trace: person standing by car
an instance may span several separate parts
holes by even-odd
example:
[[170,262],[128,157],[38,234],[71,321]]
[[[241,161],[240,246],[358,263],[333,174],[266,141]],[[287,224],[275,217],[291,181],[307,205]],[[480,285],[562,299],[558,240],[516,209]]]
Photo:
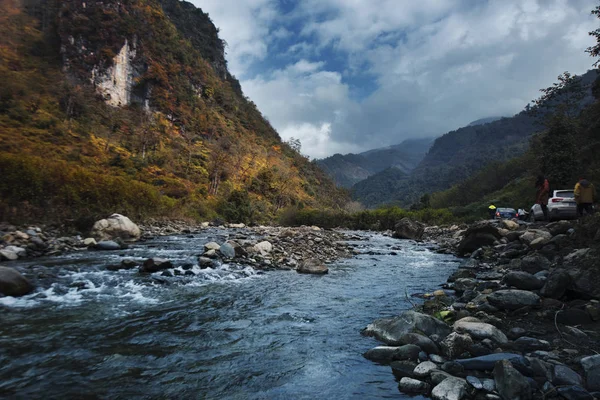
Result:
[[582,217],[584,211],[590,215],[594,213],[593,204],[596,200],[596,190],[593,184],[586,179],[580,177],[580,179],[575,186],[574,190],[574,194],[575,200],[577,204],[577,212],[579,217]]
[[490,219],[494,219],[496,215],[496,209],[497,209],[495,205],[493,204],[491,204],[488,208],[489,217]]
[[537,190],[536,197],[536,204],[539,204],[542,209],[544,215],[544,219],[548,222],[548,210],[547,205],[549,197],[549,181],[542,175],[538,175],[535,185]]

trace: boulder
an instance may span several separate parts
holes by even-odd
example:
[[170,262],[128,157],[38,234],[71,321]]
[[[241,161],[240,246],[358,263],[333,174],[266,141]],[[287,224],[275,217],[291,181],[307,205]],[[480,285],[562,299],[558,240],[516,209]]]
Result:
[[141,232],[138,226],[127,217],[120,214],[113,214],[109,217],[95,222],[91,232],[91,236],[100,241],[119,238],[125,240],[136,240],[140,238]]
[[532,229],[528,230],[519,237],[520,241],[525,244],[529,246],[530,246],[533,241],[539,238],[544,238],[548,240],[552,239],[552,235],[549,233],[551,232],[535,229]]
[[444,380],[433,388],[431,395],[432,399],[437,400],[459,400],[466,399],[467,397],[468,384],[467,384],[466,380],[460,378],[452,377]]
[[407,377],[403,377],[399,383],[399,390],[404,393],[413,394],[426,394],[429,392],[430,388],[429,384],[418,380]]
[[425,361],[418,364],[415,368],[413,372],[415,376],[420,378],[424,378],[430,375],[431,372],[438,369],[437,365],[434,363],[430,361]]
[[431,372],[430,377],[431,382],[433,386],[436,386],[444,380],[453,377],[452,375],[446,372],[438,370],[435,370]]
[[216,251],[220,250],[220,246],[221,247],[218,243],[214,242],[209,242],[204,245],[204,248],[206,252],[212,250]]
[[496,353],[467,359],[458,359],[454,361],[459,363],[467,370],[492,370],[498,361],[507,360],[514,366],[521,367],[526,367],[528,363],[526,359],[519,354],[511,353]]
[[556,389],[561,398],[568,400],[590,400],[595,399],[599,398],[597,392],[595,396],[585,390],[579,386],[563,386],[565,387],[560,387]]
[[550,269],[551,264],[549,260],[545,257],[538,254],[527,256],[522,258],[520,264],[520,268],[524,271],[533,274],[537,273],[541,271]]
[[234,248],[231,244],[227,243],[224,243],[224,244],[220,246],[219,251],[225,259],[226,258],[231,259],[235,257],[236,256],[236,252]]
[[513,344],[513,347],[524,353],[528,352],[539,351],[537,350],[547,351],[551,350],[551,344],[547,341],[525,336],[522,336],[515,340]]
[[439,354],[439,349],[437,345],[429,338],[423,335],[416,333],[407,333],[402,335],[400,339],[400,343],[405,345],[409,344],[413,344],[417,346],[422,350],[428,354]]
[[565,270],[561,269],[554,269],[547,278],[545,283],[543,287],[540,292],[542,296],[550,298],[557,299],[561,298],[565,293],[571,282],[571,277]]
[[298,266],[297,271],[298,273],[311,274],[327,274],[329,269],[318,260],[316,259],[309,259],[304,261]]
[[568,221],[564,220],[560,220],[546,225],[546,227],[552,236],[556,236],[558,235],[565,234],[574,226]]
[[258,253],[263,254],[267,254],[272,252],[273,248],[272,244],[268,241],[264,241],[257,243],[254,247],[255,251]]
[[424,234],[425,225],[419,222],[412,220],[408,218],[404,218],[395,224],[395,229],[393,235],[394,238],[405,239],[420,240]]
[[[18,259],[19,257],[17,253],[6,248],[2,249],[0,249],[0,261],[13,261]],[[11,247],[15,247],[13,246],[8,246]]]
[[487,298],[488,302],[493,306],[499,309],[509,310],[513,310],[528,306],[536,306],[540,305],[541,301],[540,297],[534,293],[522,290],[499,290],[488,295]]
[[443,354],[449,358],[453,359],[468,351],[473,344],[472,338],[467,334],[462,334],[455,332],[450,333],[440,344],[441,349]]
[[201,269],[212,268],[216,268],[214,267],[218,266],[216,261],[210,258],[201,256],[199,257],[198,258],[198,264]]
[[478,390],[482,390],[483,388],[483,384],[480,379],[474,376],[469,375],[469,376],[466,377],[467,384],[468,383],[474,388]]
[[511,220],[504,220],[503,219],[502,224],[506,230],[512,231],[516,230],[519,228],[519,224]]
[[453,328],[457,333],[467,333],[472,337],[481,340],[488,338],[499,344],[504,344],[508,342],[508,340],[505,334],[493,325],[481,322],[475,319],[475,321],[471,320],[471,316],[457,321],[454,323]]
[[17,297],[25,295],[31,292],[34,288],[32,284],[15,269],[6,267],[0,266],[0,293],[7,296]]
[[96,245],[97,243],[97,241],[93,238],[87,238],[83,240],[83,243],[84,245],[89,247],[90,246],[92,247]]
[[146,260],[140,268],[140,273],[152,273],[167,269],[173,268],[173,264],[168,260],[160,258],[151,258]]
[[591,391],[600,391],[600,355],[596,355],[592,356],[589,356],[581,359],[581,364],[583,368],[586,382],[586,388]]
[[496,389],[503,400],[528,400],[532,399],[532,391],[528,381],[520,372],[516,370],[508,360],[502,360],[497,362],[494,368],[493,373]]
[[415,362],[407,360],[403,360],[401,361],[394,361],[390,364],[393,373],[396,379],[399,380],[405,377],[413,378],[414,376],[413,371],[417,365]]
[[527,290],[536,290],[540,289],[544,286],[544,282],[533,275],[527,272],[521,271],[512,271],[504,276],[504,281],[507,285],[512,286],[518,289]]
[[451,331],[450,327],[443,322],[433,317],[413,311],[408,310],[395,317],[379,319],[368,325],[361,333],[367,336],[373,336],[379,340],[389,345],[395,345],[400,344],[402,336],[407,333],[421,333],[429,337],[434,334],[440,337],[446,337]]
[[458,249],[458,253],[462,255],[473,252],[478,249],[484,246],[490,246],[494,244],[496,240],[501,238],[498,228],[488,223],[482,223],[471,226],[465,233],[465,236],[459,244]]
[[97,243],[93,248],[97,250],[101,250],[110,251],[119,250],[122,248],[120,244],[114,241],[110,240],[105,240]]
[[392,361],[394,355],[398,349],[398,347],[386,346],[378,346],[371,349],[364,353],[363,355],[366,359],[377,362],[383,363],[387,363]]
[[400,346],[396,348],[396,351],[393,356],[393,360],[411,360],[413,361],[418,360],[421,350],[418,346],[411,344]]
[[566,386],[575,385],[579,386],[582,385],[583,381],[580,375],[565,365],[555,365],[554,370],[553,376],[552,383],[557,386]]
[[568,288],[571,291],[576,293],[581,297],[585,298],[600,299],[600,269],[596,268],[576,268],[567,270],[572,280]]

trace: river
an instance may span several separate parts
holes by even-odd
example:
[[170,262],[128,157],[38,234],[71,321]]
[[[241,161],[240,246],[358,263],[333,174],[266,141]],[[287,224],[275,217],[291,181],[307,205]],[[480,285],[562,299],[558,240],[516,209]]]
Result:
[[119,252],[80,252],[34,261],[5,264],[19,269],[27,275],[36,274],[39,288],[34,293],[19,299],[0,297],[0,397],[31,399],[103,398],[184,399],[400,399],[409,397],[399,392],[390,368],[364,359],[362,353],[380,343],[371,338],[360,336],[360,330],[375,319],[394,315],[411,306],[406,294],[434,291],[458,265],[455,257],[435,253],[425,246],[372,233],[356,233],[364,239],[351,242],[362,254],[329,265],[329,274],[322,276],[305,275],[290,271],[259,272],[247,267],[226,264],[214,269],[177,269],[184,275],[171,277],[143,276],[135,270],[109,271],[105,267],[126,258],[166,257],[179,265],[193,263],[205,243],[212,240],[223,242],[227,237],[228,231],[213,229],[196,234],[160,237]]

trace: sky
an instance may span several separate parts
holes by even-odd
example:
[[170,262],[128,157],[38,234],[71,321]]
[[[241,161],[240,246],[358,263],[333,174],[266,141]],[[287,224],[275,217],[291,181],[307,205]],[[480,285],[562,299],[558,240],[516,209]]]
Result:
[[399,143],[408,138],[439,136],[481,118],[514,115],[540,94],[539,89],[551,86],[561,72],[585,73],[595,61],[584,50],[595,42],[587,33],[600,26],[600,20],[589,14],[598,4],[598,0],[190,0],[208,14],[225,40],[229,69],[240,81],[244,94],[252,100],[285,140],[296,138],[302,142],[302,153],[312,158],[321,158],[338,153],[358,152]]

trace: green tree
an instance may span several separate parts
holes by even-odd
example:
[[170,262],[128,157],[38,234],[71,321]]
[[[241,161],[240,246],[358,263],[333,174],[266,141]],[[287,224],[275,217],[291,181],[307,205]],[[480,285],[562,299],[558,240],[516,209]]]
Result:
[[[595,37],[596,41],[596,45],[588,47],[585,51],[595,58],[600,57],[600,28],[596,29],[596,30],[589,32],[589,35]],[[596,8],[590,13],[600,19],[600,6],[596,6]],[[593,64],[595,67],[599,65],[600,59]]]
[[573,126],[568,120],[556,116],[549,121],[549,130],[541,137],[541,151],[538,156],[539,164],[543,173],[549,180],[553,187],[570,187],[572,184],[572,179],[577,167],[577,148],[574,134],[575,130]]

